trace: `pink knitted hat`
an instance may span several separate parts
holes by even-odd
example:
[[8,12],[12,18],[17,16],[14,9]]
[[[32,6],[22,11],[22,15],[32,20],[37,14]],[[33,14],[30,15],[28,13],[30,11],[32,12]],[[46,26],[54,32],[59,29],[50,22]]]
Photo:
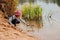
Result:
[[21,16],[22,12],[21,14],[21,11],[17,10],[15,13],[16,16]]

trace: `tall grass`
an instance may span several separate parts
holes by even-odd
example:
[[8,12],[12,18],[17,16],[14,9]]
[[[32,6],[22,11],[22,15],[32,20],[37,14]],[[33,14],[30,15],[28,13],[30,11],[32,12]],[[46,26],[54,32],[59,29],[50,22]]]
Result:
[[31,20],[41,20],[42,14],[42,8],[38,5],[28,4],[30,5],[23,5],[22,8],[23,18]]

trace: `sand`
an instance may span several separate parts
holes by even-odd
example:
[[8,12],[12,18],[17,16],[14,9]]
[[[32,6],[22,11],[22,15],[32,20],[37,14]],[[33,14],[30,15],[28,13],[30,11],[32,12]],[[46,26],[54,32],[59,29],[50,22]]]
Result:
[[0,40],[37,40],[37,38],[30,36],[29,37],[26,33],[22,32],[23,31],[19,29],[10,25],[9,23],[8,25],[8,20],[4,18],[4,13],[0,11]]

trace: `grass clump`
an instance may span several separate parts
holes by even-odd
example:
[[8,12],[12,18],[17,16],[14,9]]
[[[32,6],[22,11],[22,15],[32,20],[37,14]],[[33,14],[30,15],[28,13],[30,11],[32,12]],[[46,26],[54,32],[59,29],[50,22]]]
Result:
[[23,5],[22,8],[23,17],[24,19],[35,20],[41,20],[42,16],[42,8],[38,5],[28,4],[30,5]]

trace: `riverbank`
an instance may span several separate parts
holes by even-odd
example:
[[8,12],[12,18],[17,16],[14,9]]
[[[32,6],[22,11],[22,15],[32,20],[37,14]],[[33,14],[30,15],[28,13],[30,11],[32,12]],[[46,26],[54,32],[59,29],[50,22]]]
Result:
[[10,25],[8,23],[7,18],[6,20],[3,16],[4,12],[3,14],[0,10],[0,40],[36,40],[38,39],[32,36],[27,35],[26,33],[22,32],[22,30],[20,30],[17,28],[13,27]]

